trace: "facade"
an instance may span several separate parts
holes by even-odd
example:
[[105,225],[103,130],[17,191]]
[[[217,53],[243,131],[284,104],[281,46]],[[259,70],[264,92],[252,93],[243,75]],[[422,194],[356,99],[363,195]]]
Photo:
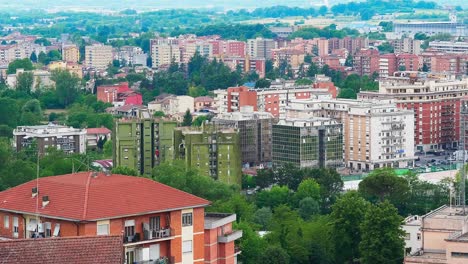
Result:
[[430,49],[438,52],[459,53],[464,53],[468,52],[468,42],[464,42],[456,41],[458,42],[446,41],[432,41],[430,42],[429,43],[429,47]]
[[418,55],[421,53],[421,49],[422,41],[420,40],[416,40],[412,38],[403,38],[399,39],[393,40],[390,41],[394,48],[394,52],[395,54],[406,53]]
[[242,168],[241,167],[241,154],[239,138],[239,133],[233,129],[217,129],[213,127],[207,127],[203,126],[199,129],[188,127],[182,127],[174,129],[174,158],[184,160],[188,168],[193,168],[199,170],[202,174],[210,176],[215,179],[228,184],[241,185]]
[[127,82],[111,85],[102,85],[97,87],[96,90],[97,100],[107,103],[111,103],[115,105],[121,105],[119,106],[128,105],[142,105],[142,95],[131,90],[129,87]]
[[468,32],[468,25],[460,23],[452,22],[409,22],[405,23],[394,23],[394,33],[399,36],[406,35],[411,37],[418,33],[423,33],[430,36],[438,34],[449,34],[455,37],[462,37],[467,36]]
[[99,71],[103,71],[107,69],[109,65],[113,62],[112,46],[102,45],[93,45],[91,46],[86,46],[85,49],[85,66],[88,68],[93,68]]
[[365,101],[342,99],[334,100],[299,100],[291,101],[286,110],[286,118],[313,118],[317,117],[328,118],[332,118],[343,125],[343,144],[344,160],[347,167],[353,170],[362,171],[367,171],[382,167],[405,168],[412,165],[414,160],[414,115],[413,111],[403,110],[397,108],[396,104],[386,100],[376,101],[367,100]]
[[204,209],[210,202],[146,178],[94,172],[82,172],[73,174],[40,178],[7,190],[0,193],[1,200],[4,201],[0,207],[0,236],[7,239],[24,239],[56,237],[64,238],[68,237],[99,236],[117,235],[123,237],[122,253],[125,257],[125,263],[146,263],[150,261],[169,260],[173,263],[204,263]]
[[13,144],[17,152],[35,145],[40,154],[46,153],[46,148],[55,148],[63,151],[66,153],[86,153],[86,129],[77,129],[70,127],[51,124],[46,125],[32,126],[18,126],[13,132],[13,136],[14,140]]
[[123,166],[137,170],[142,175],[151,175],[153,167],[167,160],[172,160],[173,155],[173,132],[178,123],[174,122],[150,119],[124,119],[116,122],[113,134],[113,162],[114,166]]
[[200,96],[195,98],[194,99],[194,111],[198,112],[198,111],[209,108],[213,108],[214,106],[214,100],[212,97],[206,96]]
[[233,128],[238,129],[240,141],[242,164],[246,167],[269,164],[272,160],[271,156],[272,152],[271,146],[272,142],[272,126],[274,122],[274,118],[270,113],[264,112],[254,112],[251,107],[242,107],[240,112],[225,113],[217,115],[212,121],[216,127],[223,128]]
[[257,38],[255,39],[249,39],[247,42],[247,54],[251,58],[255,58],[272,59],[272,50],[276,48],[277,48],[277,44],[273,39],[269,39]]
[[76,63],[80,61],[80,55],[79,48],[75,45],[67,45],[62,47],[62,60],[66,62]]
[[152,115],[157,111],[162,111],[167,115],[174,116],[172,115],[182,114],[189,110],[191,113],[194,112],[194,98],[190,96],[181,96],[169,95],[163,98],[157,99],[148,103],[148,109]]
[[298,69],[300,65],[304,63],[304,61],[305,53],[302,51],[294,49],[288,48],[282,48],[278,49],[271,49],[273,64],[275,67],[279,67],[281,64],[285,62],[293,68],[291,69]]
[[353,55],[362,49],[367,49],[369,46],[369,39],[367,38],[363,38],[359,37],[355,38],[347,37],[345,37],[341,39],[337,38],[332,38],[328,39],[329,43],[328,45],[329,49],[329,54],[332,54],[334,50],[341,49],[346,49],[349,53],[349,54]]
[[215,100],[216,104],[215,104],[217,108],[219,113],[227,113],[237,111],[239,111],[241,107],[245,106],[249,106],[253,107],[254,111],[257,111],[257,95],[256,91],[251,90],[245,86],[239,87],[231,87],[224,90],[216,90],[215,93],[216,97]]
[[391,78],[381,79],[379,85],[379,92],[360,92],[357,98],[364,99],[392,99],[397,104],[398,108],[412,110],[414,111],[415,121],[414,143],[418,151],[426,151],[445,148],[456,148],[458,143],[460,130],[460,99],[468,94],[468,78],[461,80],[438,79],[403,77],[393,77]]
[[329,118],[295,119],[290,118],[281,120],[279,123],[273,126],[272,154],[273,166],[281,166],[290,163],[302,168],[307,167],[339,167],[343,166],[343,128],[341,124]]
[[178,45],[165,43],[152,43],[151,48],[152,67],[155,68],[159,68],[160,66],[167,65],[171,64],[172,61],[179,63],[181,62],[181,52]]
[[414,255],[422,249],[422,242],[421,217],[416,215],[412,215],[405,218],[402,228],[405,233],[405,251],[407,255]]
[[362,76],[365,75],[371,76],[374,72],[379,72],[379,51],[374,49],[360,49],[353,57],[353,66],[356,73]]
[[232,230],[232,223],[236,221],[236,214],[206,213],[205,214],[205,221],[204,225],[205,239],[205,263],[220,264],[237,264],[237,255],[241,253],[235,248],[234,241],[242,237],[242,230]]
[[422,246],[418,251],[405,257],[404,264],[411,264],[431,263],[436,264],[460,264],[467,263],[468,259],[468,248],[465,244],[468,242],[467,225],[467,215],[463,210],[462,206],[443,206],[421,217],[421,239]]
[[111,130],[108,129],[104,127],[100,127],[102,128],[87,128],[86,131],[86,142],[87,148],[97,148],[98,146],[98,142],[101,140],[111,140]]

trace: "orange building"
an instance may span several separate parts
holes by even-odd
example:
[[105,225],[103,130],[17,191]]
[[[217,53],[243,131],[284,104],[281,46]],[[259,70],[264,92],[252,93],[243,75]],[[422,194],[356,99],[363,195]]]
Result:
[[236,219],[236,214],[205,213],[205,263],[218,264],[237,264],[237,255],[241,253],[234,247],[234,241],[242,237],[242,231],[232,229],[232,224]]
[[[125,263],[151,263],[148,261],[167,261],[171,263],[205,263],[205,232],[204,207],[209,206],[209,201],[145,178],[93,172],[81,172],[73,174],[41,178],[4,191],[0,193],[0,237],[8,239],[28,239],[32,238],[118,235],[123,236],[123,251],[125,255]],[[231,259],[232,254],[228,227],[216,242],[221,244],[217,250],[226,260]],[[209,262],[213,263],[234,263],[232,262]]]

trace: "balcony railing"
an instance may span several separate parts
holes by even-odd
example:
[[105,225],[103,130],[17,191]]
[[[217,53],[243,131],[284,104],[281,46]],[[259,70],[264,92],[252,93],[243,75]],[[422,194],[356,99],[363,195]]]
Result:
[[145,240],[149,240],[162,239],[171,237],[171,228],[170,228],[150,229],[148,224],[144,223],[143,226],[143,239]]
[[221,235],[223,236],[218,236],[218,242],[221,243],[228,243],[238,239],[242,237],[242,230],[238,230],[231,232],[232,233]]
[[173,257],[160,257],[160,258],[156,260],[138,261],[137,261],[132,264],[174,264],[175,262],[175,258]]

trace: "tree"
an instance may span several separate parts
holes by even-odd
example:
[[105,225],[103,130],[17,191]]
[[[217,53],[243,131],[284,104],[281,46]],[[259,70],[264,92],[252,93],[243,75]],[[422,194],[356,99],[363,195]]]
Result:
[[165,117],[165,113],[162,111],[154,111],[156,112],[152,115],[155,117]]
[[273,214],[271,209],[268,207],[262,207],[255,212],[254,215],[253,221],[261,227],[261,230],[267,230],[268,226],[270,223],[272,219]]
[[386,264],[401,263],[403,262],[404,252],[404,232],[401,228],[403,218],[399,216],[395,207],[387,201],[384,202],[371,207],[366,213],[362,223],[360,226],[362,239],[359,245],[361,256],[361,263],[365,264],[378,263]]
[[192,124],[193,118],[190,112],[191,111],[187,109],[183,117],[183,121],[181,125],[184,126],[191,126]]
[[321,6],[318,11],[318,12],[321,16],[325,16],[328,11],[328,8],[325,6]]
[[315,200],[319,200],[320,198],[320,187],[318,183],[313,179],[308,178],[308,179],[303,180],[299,185],[296,193],[296,197],[300,200],[304,199],[309,197]]
[[208,115],[201,115],[197,117],[196,117],[194,121],[192,122],[192,126],[201,127],[203,123],[207,122],[211,120],[212,116]]
[[78,96],[78,92],[80,88],[80,79],[74,74],[72,75],[69,71],[63,70],[54,70],[52,73],[51,78],[55,83],[56,90],[57,96],[58,101],[61,106],[64,107],[68,106],[74,102]]
[[112,140],[107,140],[104,144],[103,148],[103,152],[105,157],[112,157],[112,153],[113,145]]
[[8,66],[7,73],[10,74],[15,74],[18,68],[19,69],[24,69],[24,71],[30,71],[34,69],[34,67],[30,59],[26,58],[24,59],[17,59],[11,62]]
[[405,209],[410,190],[408,182],[405,178],[397,176],[394,170],[390,168],[380,168],[382,169],[377,169],[372,172],[363,180],[359,184],[359,191],[363,196],[365,198],[373,202],[388,200],[400,210],[404,210]]
[[239,242],[239,247],[242,252],[238,257],[239,263],[252,264],[262,263],[261,257],[264,251],[268,245],[266,241],[260,237],[252,228],[251,224],[245,222],[241,222],[235,225],[235,228],[243,231],[242,238]]
[[34,52],[32,52],[30,58],[30,60],[34,63],[36,63],[38,59],[36,53]]
[[357,192],[348,192],[338,199],[332,207],[331,217],[332,234],[336,252],[340,252],[340,254],[336,254],[336,259],[337,263],[355,263],[355,260],[359,259],[359,244],[361,240],[361,230],[360,226],[366,214],[369,211],[370,203],[361,198]]
[[313,197],[307,197],[299,201],[299,213],[304,220],[309,220],[312,216],[317,214],[320,213],[320,208],[319,204],[317,200],[312,198]]
[[31,93],[32,85],[33,87],[34,77],[32,72],[23,72],[18,74],[17,79],[16,86],[16,90],[17,90],[24,93],[29,94]]
[[0,98],[0,124],[6,125],[10,127],[11,128],[16,128],[18,122],[20,118],[20,110],[16,101],[16,100],[9,98]]
[[28,101],[27,101],[22,108],[21,118],[20,123],[22,125],[35,125],[39,124],[42,119],[42,110],[40,104],[40,103],[37,99],[33,99]]
[[128,167],[122,166],[117,166],[112,169],[112,173],[115,174],[127,175],[132,176],[138,176],[139,174],[137,170]]
[[303,78],[301,79],[297,79],[295,82],[296,85],[309,85],[313,84],[313,81],[309,79]]
[[262,263],[267,264],[289,264],[290,262],[290,257],[286,251],[282,248],[278,246],[268,246],[262,254],[260,259],[262,260]]
[[258,207],[269,207],[274,209],[276,207],[283,204],[288,204],[289,199],[290,195],[290,189],[286,186],[273,186],[270,190],[266,190],[262,191],[257,194],[257,203]]
[[271,81],[270,81],[266,79],[259,79],[255,84],[255,88],[269,88],[271,84]]

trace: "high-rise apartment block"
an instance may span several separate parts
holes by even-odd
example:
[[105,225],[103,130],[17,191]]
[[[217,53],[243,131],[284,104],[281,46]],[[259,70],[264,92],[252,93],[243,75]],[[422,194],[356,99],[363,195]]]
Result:
[[62,60],[66,62],[70,62],[75,63],[80,61],[80,55],[79,48],[75,45],[67,45],[62,47]]
[[343,124],[344,159],[346,166],[354,170],[367,171],[383,167],[405,168],[413,164],[414,158],[414,115],[413,111],[398,109],[395,103],[388,101],[372,101],[370,100],[362,101],[343,99],[338,99],[334,100],[299,100],[291,101],[286,110],[286,118],[302,118],[302,119],[319,117],[332,118],[338,122]]
[[388,77],[390,78],[381,79],[379,85],[379,92],[370,92],[366,91],[358,94],[358,98],[365,99],[393,99],[399,108],[404,109],[413,110],[415,118],[415,127],[414,140],[417,150],[422,151],[426,151],[443,148],[456,148],[458,143],[460,130],[460,99],[468,94],[468,77],[461,80],[422,78],[414,77]]
[[273,126],[273,148],[272,152],[273,166],[281,166],[289,163],[302,168],[307,167],[339,167],[343,166],[343,125],[332,119],[326,118],[314,118],[312,119],[283,119],[277,124]]
[[85,66],[89,68],[93,68],[100,71],[106,70],[113,60],[112,47],[113,46],[103,45],[93,45],[89,46],[85,46]]
[[241,107],[241,111],[239,112],[224,113],[217,116],[212,120],[215,126],[219,128],[233,128],[238,130],[241,149],[241,159],[244,166],[268,165],[272,160],[272,151],[271,147],[272,141],[272,126],[274,122],[274,118],[270,113],[264,112],[254,112],[252,107]]
[[156,43],[152,43],[151,47],[152,67],[154,68],[158,68],[164,65],[168,65],[172,62],[180,63],[181,61],[181,52],[178,45],[167,43],[160,43],[154,42]]
[[188,127],[182,127],[174,129],[174,158],[185,160],[187,168],[195,168],[205,175],[208,175],[217,180],[230,184],[240,185],[242,173],[241,166],[241,154],[239,138],[239,133],[234,129],[216,129],[210,126],[203,126],[199,129]]
[[378,73],[379,71],[379,51],[375,49],[360,49],[353,57],[353,65],[356,73],[362,76],[365,75],[371,76],[374,72]]
[[406,53],[418,55],[421,53],[421,47],[422,41],[420,40],[416,40],[412,38],[404,38],[400,39],[392,40],[389,42],[393,45],[395,54],[404,53]]
[[257,39],[249,39],[247,42],[247,54],[252,58],[258,58],[271,59],[272,57],[272,49],[278,48],[276,43],[275,40],[271,39],[255,38]]
[[13,132],[13,136],[14,140],[13,144],[16,150],[19,151],[26,149],[35,145],[40,154],[44,154],[48,148],[54,148],[62,151],[66,153],[86,153],[86,129],[78,129],[70,127],[51,124],[48,125],[30,126],[18,126]]
[[137,170],[141,174],[150,175],[154,166],[166,160],[172,160],[174,150],[172,144],[173,132],[178,123],[168,121],[149,119],[126,119],[116,121],[113,136],[114,151],[113,160],[114,166],[123,166]]

